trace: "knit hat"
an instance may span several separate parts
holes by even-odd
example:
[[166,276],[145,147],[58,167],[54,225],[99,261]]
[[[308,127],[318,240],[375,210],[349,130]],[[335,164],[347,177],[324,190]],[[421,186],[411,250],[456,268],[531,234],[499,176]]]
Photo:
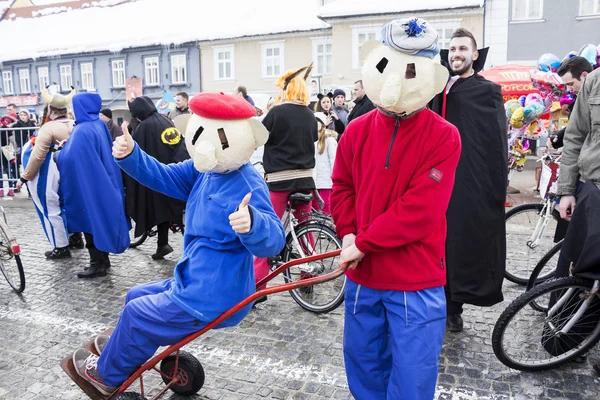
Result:
[[413,18],[409,19],[403,19],[395,20],[383,26],[381,33],[383,43],[401,52],[411,55],[421,56],[433,58],[440,53],[438,41],[438,31],[431,26],[424,20],[420,18]]
[[100,111],[101,114],[110,119],[114,118],[113,117],[112,111],[110,109],[106,108]]
[[339,89],[335,89],[333,93],[333,96],[334,100],[337,96],[341,95],[344,96],[345,99],[346,95],[346,94],[344,90],[337,88]]

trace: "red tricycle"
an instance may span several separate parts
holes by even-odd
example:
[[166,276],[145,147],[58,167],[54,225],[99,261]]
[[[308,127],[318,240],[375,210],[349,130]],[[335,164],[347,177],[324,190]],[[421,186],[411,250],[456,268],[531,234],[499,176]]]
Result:
[[[163,351],[157,354],[136,370],[112,395],[108,396],[101,393],[89,383],[79,376],[74,367],[71,353],[61,361],[61,367],[78,386],[93,400],[106,400],[110,399],[129,400],[139,400],[144,399],[144,388],[143,373],[153,370],[159,373],[166,386],[151,398],[158,399],[169,389],[178,394],[188,396],[195,394],[201,389],[204,383],[205,375],[201,363],[191,354],[180,349],[236,313],[258,298],[267,295],[311,286],[336,279],[345,273],[347,265],[343,265],[335,271],[325,275],[272,286],[256,292],[224,313],[201,330],[170,346]],[[293,266],[339,256],[342,250],[337,250],[330,252],[293,260],[280,266],[263,279],[257,283],[257,287],[262,287],[279,275]],[[125,392],[138,378],[140,382],[140,393]],[[95,348],[92,340],[83,347],[95,353]],[[112,328],[102,334],[109,336],[112,332]]]

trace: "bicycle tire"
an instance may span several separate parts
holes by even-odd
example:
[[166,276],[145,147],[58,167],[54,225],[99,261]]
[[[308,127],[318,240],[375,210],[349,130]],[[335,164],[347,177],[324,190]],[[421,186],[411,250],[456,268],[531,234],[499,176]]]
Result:
[[[339,279],[343,279],[341,286],[336,292],[334,296],[323,304],[315,304],[306,298],[313,295],[304,296],[309,288],[291,290],[290,294],[295,301],[303,308],[308,311],[318,314],[331,312],[341,305],[344,301],[345,283],[345,275],[327,284],[335,284]],[[306,222],[296,227],[295,231],[299,241],[302,236],[311,234],[319,236],[324,235],[335,243],[336,248],[325,250],[330,251],[342,249],[342,243],[335,233],[330,227],[323,223],[310,222]],[[294,253],[294,240],[291,234],[288,234],[285,247],[282,253],[282,260],[284,263],[290,261],[293,257]],[[288,269],[283,272],[283,276],[286,283],[294,282],[291,270]],[[323,284],[310,288],[317,291],[319,286],[325,285]],[[336,259],[331,259],[331,263],[337,263]],[[336,264],[333,269],[337,268]]]
[[[561,240],[548,252],[544,256],[538,263],[532,272],[526,290],[527,291],[531,290],[535,286],[543,283],[553,278],[556,271],[556,266],[550,271],[545,273],[541,276],[539,276],[541,272],[548,263],[562,248],[563,241]],[[533,300],[529,305],[535,310],[541,312],[546,312],[548,308]]]
[[591,333],[576,347],[562,353],[549,360],[528,364],[514,360],[511,356],[507,354],[503,346],[504,341],[513,341],[513,338],[503,338],[509,324],[517,314],[521,310],[526,307],[533,300],[557,289],[577,288],[584,289],[591,289],[594,281],[573,276],[570,277],[553,279],[534,287],[533,289],[522,294],[513,301],[509,305],[503,312],[498,319],[494,327],[492,335],[492,346],[494,353],[500,362],[511,368],[523,371],[539,371],[548,369],[565,363],[585,353],[600,341],[600,321]]
[[[522,204],[513,208],[506,212],[505,219],[507,226],[509,220],[517,215],[532,211],[534,211],[538,214],[542,211],[545,205],[544,203],[529,203],[525,204]],[[521,285],[527,285],[528,283],[531,272],[527,271],[527,273],[522,276],[512,273],[510,269],[506,267],[505,272],[505,278],[509,281]],[[508,259],[511,253],[511,246],[508,229],[507,230],[507,267],[509,264]],[[552,215],[555,221],[559,221],[554,213]],[[547,226],[546,229],[550,229]],[[529,234],[533,233],[533,231]]]
[[135,248],[139,246],[144,243],[148,236],[148,232],[147,231],[142,234],[142,235],[138,237],[134,237],[130,242],[129,248]]
[[[6,260],[2,253],[0,259],[0,270],[10,286],[18,294],[23,292],[26,284],[24,270],[21,260],[20,255],[14,254],[10,241],[11,235],[6,230],[10,229],[4,221],[0,221],[0,233],[1,237],[0,242],[5,243]],[[17,267],[17,274],[9,273],[6,263],[11,262],[11,258],[15,260]]]

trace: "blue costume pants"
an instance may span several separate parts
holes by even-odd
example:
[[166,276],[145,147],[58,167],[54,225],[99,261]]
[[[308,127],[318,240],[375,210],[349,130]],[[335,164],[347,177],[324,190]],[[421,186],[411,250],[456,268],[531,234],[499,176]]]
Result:
[[207,323],[201,322],[172,302],[167,294],[174,283],[174,279],[168,279],[148,283],[134,287],[128,291],[125,302],[125,306],[116,327],[98,361],[98,370],[104,383],[110,386],[119,386],[140,366],[153,356],[159,347],[173,344],[204,327]]
[[358,400],[432,400],[434,396],[438,372],[438,361],[444,338],[446,315],[446,304],[443,286],[414,292],[371,289],[353,282],[347,278],[345,301],[344,354],[347,378],[351,393]]

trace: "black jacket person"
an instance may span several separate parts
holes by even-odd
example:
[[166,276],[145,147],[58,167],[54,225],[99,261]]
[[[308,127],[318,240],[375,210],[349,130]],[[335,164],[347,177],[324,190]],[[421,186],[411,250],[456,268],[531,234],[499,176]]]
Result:
[[[159,259],[171,252],[172,248],[168,244],[168,232],[170,222],[181,223],[185,206],[184,202],[153,191],[140,184],[127,175],[125,179],[127,213],[135,222],[135,237],[156,226],[158,230],[158,246],[157,251],[152,258]],[[140,121],[132,136],[141,149],[164,164],[177,163],[189,158],[183,138],[170,119],[159,114],[151,100],[146,95],[134,99],[129,105],[132,117]]]
[[[507,127],[503,98],[500,86],[485,79],[477,73],[485,63],[485,51],[473,51],[478,47],[473,39],[472,60],[467,53],[462,54],[452,47],[456,37],[461,49],[471,44],[464,36],[456,36],[458,31],[454,35],[449,49],[453,55],[449,69],[456,76],[451,77],[445,90],[432,101],[432,109],[458,128],[462,143],[462,152],[456,172],[455,183],[447,214],[447,240],[446,244],[447,268],[447,283],[446,290],[449,330],[462,331],[462,304],[466,303],[481,306],[490,306],[503,300],[502,289],[506,258],[505,202],[508,172]],[[469,62],[473,62],[471,70],[463,71]],[[448,54],[447,50],[441,56],[447,62]]]

